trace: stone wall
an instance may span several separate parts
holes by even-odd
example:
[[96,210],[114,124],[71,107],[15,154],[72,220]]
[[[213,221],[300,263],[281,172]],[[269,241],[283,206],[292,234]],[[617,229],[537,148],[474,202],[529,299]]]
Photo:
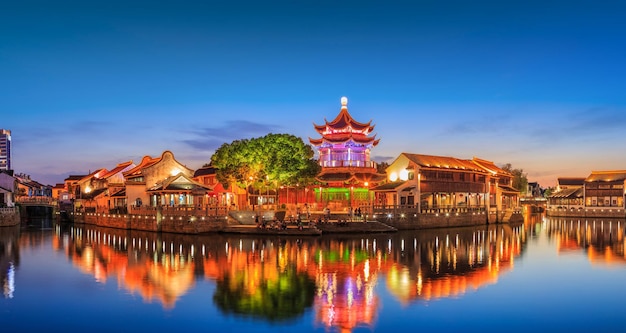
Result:
[[482,213],[434,214],[430,214],[410,215],[406,217],[393,219],[382,216],[375,220],[389,225],[401,230],[421,229],[447,227],[457,227],[483,225],[497,223],[519,223],[523,222],[523,215],[519,212],[491,212],[490,214]]
[[85,223],[105,227],[133,230],[148,231],[158,231],[174,233],[194,234],[208,232],[217,232],[223,229],[226,224],[226,219],[223,217],[207,217],[185,216],[167,217],[163,218],[159,224],[160,217],[152,215],[139,215],[129,214],[125,215],[111,214],[85,214],[83,221]]
[[559,209],[547,209],[547,215],[553,217],[571,217],[594,218],[626,218],[626,210],[620,208],[614,209],[602,208],[570,209],[563,208]]
[[20,222],[20,213],[18,209],[14,207],[10,207],[12,208],[0,208],[0,227],[7,226],[14,226],[19,224]]

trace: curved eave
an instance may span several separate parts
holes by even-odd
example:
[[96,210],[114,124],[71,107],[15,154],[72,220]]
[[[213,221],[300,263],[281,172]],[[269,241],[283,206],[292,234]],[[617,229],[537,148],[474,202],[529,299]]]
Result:
[[371,120],[366,123],[358,122],[352,117],[348,111],[347,107],[342,107],[340,112],[334,120],[326,124],[332,127],[338,126],[339,128],[344,127],[351,124],[353,128],[358,129],[364,129],[371,126]]
[[322,145],[324,141],[324,138],[314,139],[313,139],[309,137],[309,141],[312,145],[317,146]]
[[325,142],[331,144],[338,144],[347,142],[352,141],[358,144],[365,145],[370,145],[375,146],[379,143],[380,139],[376,139],[376,135],[370,137],[362,136],[360,137],[345,133],[348,135],[341,135],[327,136],[317,139],[309,138],[309,142],[313,145],[317,146],[321,145]]
[[367,130],[367,132],[373,131],[375,125],[371,125],[372,119],[366,123],[358,122],[349,114],[348,110],[344,106],[336,117],[336,118],[329,122],[324,118],[324,125],[318,125],[314,123],[313,124],[316,131],[321,132],[325,131],[329,127],[333,129],[341,129],[345,128],[349,126],[358,131],[362,131]]

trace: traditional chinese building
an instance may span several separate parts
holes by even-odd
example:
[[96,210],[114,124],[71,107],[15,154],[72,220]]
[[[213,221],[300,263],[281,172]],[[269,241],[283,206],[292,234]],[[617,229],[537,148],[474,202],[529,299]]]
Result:
[[513,174],[496,166],[493,162],[478,158],[468,159],[460,159],[455,157],[402,153],[386,170],[389,181],[372,189],[375,194],[374,213],[395,218],[395,215],[420,216],[425,222],[428,216],[454,216],[463,219],[463,213],[479,220],[478,215],[490,214],[490,221],[509,221],[512,214],[519,210],[519,191],[512,187]]
[[371,149],[377,145],[380,141],[373,132],[375,126],[371,124],[371,120],[366,123],[356,121],[349,113],[347,105],[348,101],[346,97],[341,97],[341,109],[338,115],[330,122],[325,119],[324,124],[319,125],[314,124],[315,129],[322,138],[315,139],[309,138],[310,143],[316,148],[319,158],[319,163],[322,169],[317,178],[321,185],[314,189],[316,201],[329,206],[334,209],[367,205],[370,200],[369,188],[384,180],[385,176],[378,173],[376,163],[371,160]]
[[626,170],[613,170],[611,171],[592,171],[588,177],[584,178],[558,178],[558,182],[557,191],[548,198],[548,216],[579,217],[592,217],[623,218],[626,213]]

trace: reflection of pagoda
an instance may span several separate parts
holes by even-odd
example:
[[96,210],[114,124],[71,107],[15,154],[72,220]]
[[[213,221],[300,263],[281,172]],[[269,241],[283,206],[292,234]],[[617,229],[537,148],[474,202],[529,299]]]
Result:
[[318,139],[309,138],[310,143],[318,149],[319,163],[322,168],[316,179],[326,185],[326,189],[316,188],[316,198],[322,202],[334,202],[342,206],[351,205],[367,204],[368,196],[368,188],[384,179],[384,175],[378,174],[375,162],[370,160],[371,148],[377,145],[380,139],[376,139],[376,135],[369,136],[375,128],[370,121],[366,123],[356,122],[348,112],[346,97],[341,97],[342,106],[340,112],[333,121],[329,122],[325,119],[325,123],[321,125],[314,124],[314,128],[322,137]]

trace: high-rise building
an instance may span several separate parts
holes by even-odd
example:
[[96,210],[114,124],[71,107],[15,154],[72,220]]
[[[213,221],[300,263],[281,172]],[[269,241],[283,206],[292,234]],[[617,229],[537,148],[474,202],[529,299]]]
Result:
[[0,129],[0,170],[12,170],[11,159],[11,130]]

